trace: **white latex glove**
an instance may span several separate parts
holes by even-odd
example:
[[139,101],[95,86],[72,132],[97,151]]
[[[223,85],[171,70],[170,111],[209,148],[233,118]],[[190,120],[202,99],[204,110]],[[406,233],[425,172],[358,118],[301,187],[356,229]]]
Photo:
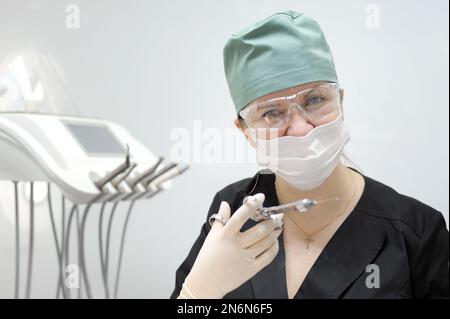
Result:
[[218,214],[229,220],[225,225],[216,220],[207,236],[192,268],[184,283],[178,298],[221,298],[229,292],[240,286],[269,264],[275,258],[279,248],[277,239],[281,232],[283,215],[279,214],[275,220],[266,220],[261,222],[244,232],[239,231],[249,218],[255,214],[257,209],[264,202],[264,194],[259,193],[245,203],[230,217],[230,205],[222,200]]

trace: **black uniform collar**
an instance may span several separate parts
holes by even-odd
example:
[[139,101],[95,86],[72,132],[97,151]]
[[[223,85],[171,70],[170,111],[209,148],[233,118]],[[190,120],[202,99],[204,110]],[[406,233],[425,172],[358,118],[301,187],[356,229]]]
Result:
[[[295,298],[339,298],[346,289],[350,285],[365,271],[367,266],[373,261],[382,247],[386,238],[383,229],[380,224],[374,224],[372,220],[367,219],[360,211],[366,211],[371,209],[369,194],[373,181],[362,174],[365,181],[365,187],[362,195],[355,208],[346,219],[329,241],[307,275]],[[256,299],[271,298],[288,299],[286,277],[284,241],[281,235],[279,239],[279,252],[273,262],[256,274],[250,281]],[[247,195],[251,195],[262,192],[266,197],[264,204],[268,206],[279,205],[274,183],[275,175],[266,171],[259,171],[249,183]],[[247,229],[254,226],[256,222],[249,220],[243,228]]]

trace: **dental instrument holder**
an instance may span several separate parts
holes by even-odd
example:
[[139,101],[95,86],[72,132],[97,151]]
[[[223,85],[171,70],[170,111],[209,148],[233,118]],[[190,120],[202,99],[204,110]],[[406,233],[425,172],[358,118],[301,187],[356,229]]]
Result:
[[[21,232],[19,220],[24,205],[21,201],[27,201],[30,216],[34,216],[37,204],[33,196],[33,182],[47,182],[47,205],[51,215],[53,236],[58,260],[59,278],[65,278],[60,256],[70,256],[69,249],[71,222],[78,215],[81,219],[78,228],[78,244],[80,265],[86,296],[91,297],[89,286],[88,266],[85,260],[85,231],[89,212],[95,204],[101,203],[102,210],[107,202],[113,202],[110,217],[111,225],[114,210],[118,203],[130,200],[127,218],[132,211],[135,198],[127,199],[131,194],[143,199],[152,197],[169,188],[170,184],[160,184],[170,181],[186,169],[171,172],[169,169],[156,171],[163,160],[156,157],[124,128],[117,124],[100,119],[32,113],[7,112],[0,114],[0,151],[7,156],[0,156],[0,180],[12,181],[14,186],[14,199],[16,214],[15,226],[17,235],[15,241],[16,255],[22,255],[19,235]],[[50,185],[55,185],[62,194],[62,235],[58,236],[58,232],[54,222],[54,205],[51,196]],[[29,296],[32,289],[32,277],[34,246],[34,219],[30,218],[29,249],[25,296]],[[20,273],[21,265],[18,257],[16,257],[15,295],[18,299],[22,296],[19,283],[21,278]],[[58,280],[58,291],[55,298],[61,297],[59,291],[63,291],[63,298],[72,297],[65,292],[64,283]],[[30,192],[27,199],[22,188],[17,187],[19,183],[30,182]],[[153,166],[144,172],[140,167],[146,167],[150,162]],[[66,210],[66,202],[73,204],[70,212]],[[79,211],[80,205],[85,205],[83,210]],[[122,235],[122,243],[126,236]],[[151,186],[152,192],[147,188]]]

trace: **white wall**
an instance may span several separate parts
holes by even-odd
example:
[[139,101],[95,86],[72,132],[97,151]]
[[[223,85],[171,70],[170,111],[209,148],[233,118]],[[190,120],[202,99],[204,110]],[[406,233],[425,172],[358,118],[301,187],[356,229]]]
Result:
[[[193,120],[201,119],[203,128],[232,128],[234,111],[223,72],[222,49],[228,36],[243,27],[278,10],[290,9],[304,12],[318,20],[326,34],[334,55],[341,84],[345,89],[345,118],[352,134],[351,154],[367,175],[385,183],[442,211],[448,221],[449,204],[448,77],[449,64],[448,23],[449,4],[447,0],[342,1],[234,0],[223,1],[213,0],[128,1],[110,0],[36,1],[0,0],[0,59],[19,49],[39,47],[52,53],[64,69],[70,94],[81,115],[104,118],[121,124],[157,154],[168,156],[171,146],[170,134],[177,126],[193,131]],[[149,201],[138,203],[131,221],[124,264],[120,296],[128,298],[167,298],[174,287],[175,271],[188,252],[199,231],[214,193],[227,184],[254,174],[256,166],[249,164],[221,164],[193,163],[192,168],[174,183],[170,190]],[[33,297],[52,298],[54,294],[56,261],[49,231],[42,231],[38,236]],[[0,211],[0,297],[11,297],[13,293],[13,230]],[[80,7],[80,29],[68,29],[65,25],[65,8],[71,2]],[[371,29],[366,26],[367,6],[370,2],[378,5],[380,12],[380,29]],[[91,235],[92,247],[88,252],[88,260],[97,270],[96,235]],[[94,293],[101,297],[100,274],[93,269]],[[87,228],[94,234],[96,225],[94,217]]]

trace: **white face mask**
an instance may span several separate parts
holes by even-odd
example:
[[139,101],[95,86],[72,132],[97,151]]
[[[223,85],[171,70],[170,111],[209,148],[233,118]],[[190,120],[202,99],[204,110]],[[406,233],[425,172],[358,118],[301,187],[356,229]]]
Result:
[[260,139],[256,139],[258,153],[257,160],[260,165],[269,169],[290,184],[299,189],[306,190],[311,190],[321,185],[330,175],[338,164],[344,147],[350,140],[350,135],[344,124],[341,113],[338,118],[329,123],[324,124],[314,128],[306,135],[301,137],[289,136],[266,140]]

